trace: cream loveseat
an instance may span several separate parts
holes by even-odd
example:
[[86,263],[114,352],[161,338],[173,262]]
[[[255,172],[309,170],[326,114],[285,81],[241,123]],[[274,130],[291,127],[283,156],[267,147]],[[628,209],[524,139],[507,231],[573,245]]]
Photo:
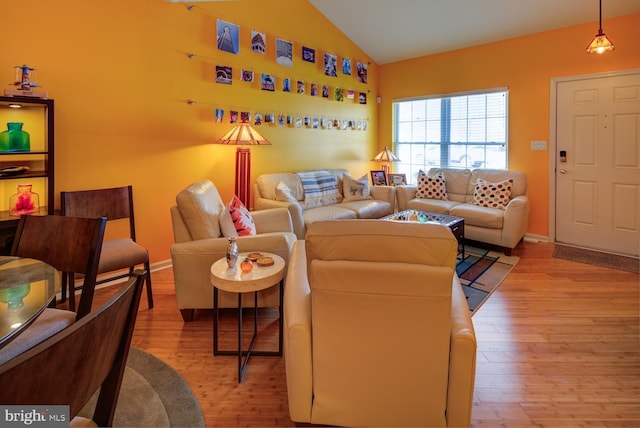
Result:
[[473,401],[477,343],[468,305],[455,270],[457,242],[450,230],[443,225],[390,222],[371,220],[339,220],[316,222],[310,225],[306,241],[297,241],[291,256],[284,295],[284,357],[290,418],[297,423],[309,423],[319,426],[383,426],[388,427],[429,426],[469,427]]
[[[417,185],[400,186],[396,188],[398,210],[412,209],[451,215],[464,218],[465,222],[465,239],[473,240],[503,247],[506,254],[511,256],[511,251],[525,235],[528,225],[528,219],[530,208],[527,193],[527,181],[524,173],[515,171],[490,169],[455,169],[433,168],[428,171],[427,176],[433,178],[440,174],[444,177],[444,185],[447,199],[436,199],[445,196],[440,192],[435,191],[430,195],[424,194],[421,198],[417,196]],[[510,193],[504,209],[481,206],[474,202],[474,195],[479,179],[492,183],[498,183],[507,180],[513,180]]]
[[256,210],[281,207],[288,208],[291,217],[294,231],[299,239],[305,239],[307,227],[312,223],[320,220],[341,219],[377,219],[393,213],[395,202],[395,189],[390,186],[369,186],[367,175],[359,179],[353,179],[345,169],[325,169],[323,170],[301,171],[302,174],[317,171],[323,171],[335,179],[337,194],[333,197],[329,197],[311,200],[305,190],[301,177],[296,173],[276,173],[264,174],[258,177],[254,186],[254,205]]
[[[170,249],[173,266],[177,304],[185,322],[193,319],[195,309],[213,309],[213,287],[210,281],[210,268],[215,261],[226,256],[228,239],[222,236],[219,218],[225,207],[217,190],[211,181],[204,180],[191,185],[179,193],[176,198],[177,205],[170,208],[175,242]],[[292,229],[289,213],[286,209],[281,208],[251,213],[256,227],[256,235],[237,237],[238,251],[262,251],[278,254],[287,262],[294,243],[297,239]],[[258,305],[262,307],[279,306],[278,287],[272,287],[259,293]],[[219,291],[219,307],[237,307],[237,294]],[[243,306],[253,307],[253,293],[245,293]]]

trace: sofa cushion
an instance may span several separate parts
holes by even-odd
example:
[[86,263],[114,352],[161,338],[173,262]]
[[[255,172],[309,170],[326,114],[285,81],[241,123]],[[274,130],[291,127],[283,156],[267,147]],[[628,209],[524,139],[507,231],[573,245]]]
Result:
[[303,213],[303,217],[306,228],[312,223],[323,220],[350,219],[356,219],[357,217],[355,211],[342,207],[339,205],[331,205],[327,206],[307,209]]
[[251,214],[244,204],[240,200],[235,194],[230,202],[224,209],[219,218],[222,232],[225,237],[252,236],[256,236],[256,228]]
[[283,181],[279,181],[275,189],[275,199],[278,201],[282,201],[290,203],[298,203],[297,199],[288,185]]
[[513,179],[511,198],[527,194],[527,179],[525,174],[519,171],[509,170],[487,169],[475,169],[473,171],[468,184],[468,188],[467,192],[470,198],[465,202],[472,202],[473,193],[478,179],[481,178],[487,181],[495,183],[509,179]]
[[451,208],[448,215],[464,218],[465,225],[476,226],[491,229],[503,229],[504,210],[500,209],[483,207],[468,203],[463,204],[459,204]]
[[442,200],[448,200],[445,179],[441,173],[431,177],[426,174],[421,170],[418,175],[416,198]]
[[441,214],[448,214],[451,209],[456,206],[461,204],[461,202],[456,201],[428,199],[415,198],[407,202],[407,209],[411,209]]
[[468,202],[467,197],[469,182],[472,176],[472,171],[468,169],[440,168],[431,168],[428,172],[428,176],[434,176],[441,173],[444,177],[446,185],[446,191],[449,200],[463,202]]
[[203,180],[189,186],[180,192],[176,197],[177,208],[193,240],[197,240],[211,238],[219,238],[221,233],[219,222],[219,216],[224,209],[224,205],[220,196],[216,188],[210,180]]
[[344,202],[338,205],[339,207],[348,209],[353,211],[356,213],[356,217],[362,219],[377,219],[393,213],[394,206],[389,202],[372,199],[364,200]]
[[299,177],[294,173],[270,173],[261,175],[256,179],[256,183],[261,196],[266,199],[277,200],[276,197],[275,190],[279,182],[282,182],[287,185],[296,199],[300,201],[304,199],[304,191]]
[[372,199],[371,193],[371,189],[370,189],[367,175],[365,175],[359,179],[355,179],[352,177],[344,175],[343,180],[343,191],[344,201],[356,201],[361,200]]
[[489,182],[479,177],[476,184],[473,195],[473,203],[479,206],[492,208],[505,209],[510,199],[513,180],[510,179],[495,183]]

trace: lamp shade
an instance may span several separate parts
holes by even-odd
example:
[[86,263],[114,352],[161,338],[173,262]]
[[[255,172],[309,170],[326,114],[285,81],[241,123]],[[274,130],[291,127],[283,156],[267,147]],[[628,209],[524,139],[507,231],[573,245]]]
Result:
[[607,51],[610,51],[615,49],[614,45],[602,31],[601,28],[598,33],[591,42],[586,49],[588,53],[594,53],[601,54]]
[[243,122],[238,124],[222,137],[215,142],[215,144],[236,145],[270,145],[272,144],[261,135],[247,122]]
[[396,156],[395,156],[393,152],[386,146],[385,145],[384,149],[373,158],[372,161],[387,162],[398,162],[401,160]]

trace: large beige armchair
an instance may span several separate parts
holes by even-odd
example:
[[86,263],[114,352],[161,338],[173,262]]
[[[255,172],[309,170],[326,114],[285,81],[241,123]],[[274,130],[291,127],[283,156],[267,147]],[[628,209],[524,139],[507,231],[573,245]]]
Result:
[[454,269],[458,244],[448,228],[435,224],[410,224],[376,220],[336,220],[317,222],[310,225],[305,241],[297,241],[291,256],[285,289],[284,318],[285,322],[284,349],[290,417],[294,422],[344,426],[470,426],[475,374],[476,340],[468,306]]
[[[212,181],[204,180],[188,186],[177,195],[175,206],[171,207],[171,214],[175,243],[171,247],[171,252],[177,303],[185,322],[193,320],[195,309],[211,309],[213,305],[213,290],[210,280],[210,267],[216,260],[225,257],[229,239],[222,236],[219,217],[225,207],[218,192]],[[270,252],[280,255],[287,263],[294,243],[297,239],[293,231],[289,211],[285,208],[251,212],[256,228],[256,235],[237,238],[239,252],[247,251]],[[263,307],[279,306],[278,287],[273,287],[259,293],[258,306]],[[219,296],[219,307],[237,307],[237,295],[220,291]],[[243,306],[253,307],[252,293],[246,293],[247,301],[243,301]]]

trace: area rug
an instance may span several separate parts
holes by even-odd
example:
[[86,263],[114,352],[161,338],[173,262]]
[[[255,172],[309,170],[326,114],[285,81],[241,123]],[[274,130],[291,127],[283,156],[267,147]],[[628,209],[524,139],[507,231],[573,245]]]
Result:
[[507,256],[502,253],[469,246],[465,246],[465,256],[464,260],[458,260],[456,270],[458,275],[470,309],[472,312],[478,309],[490,296],[518,262],[520,257],[514,256]]
[[[171,367],[152,355],[137,348],[131,347],[129,354],[114,418],[113,427],[204,427],[204,420],[199,403],[185,380]],[[88,418],[92,417],[97,397],[97,393],[82,410],[79,415]]]
[[627,256],[614,254],[588,249],[561,244],[555,243],[554,248],[553,257],[588,264],[620,270],[636,273],[640,273],[640,262],[638,258]]

